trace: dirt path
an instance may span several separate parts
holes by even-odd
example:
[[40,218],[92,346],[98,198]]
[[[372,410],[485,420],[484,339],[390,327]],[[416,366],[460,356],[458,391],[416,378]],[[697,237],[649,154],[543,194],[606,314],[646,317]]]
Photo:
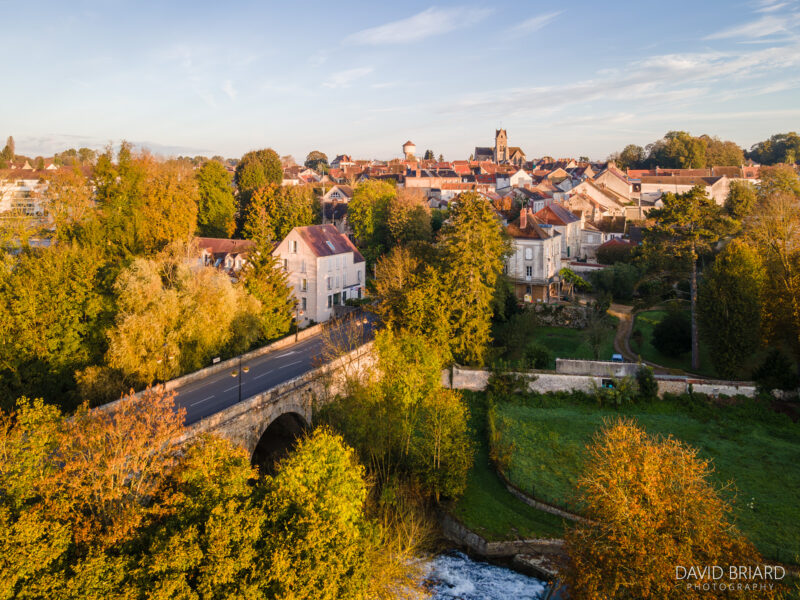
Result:
[[611,303],[607,314],[617,317],[619,321],[614,341],[614,345],[615,351],[623,356],[626,361],[631,362],[641,362],[653,368],[654,372],[659,373],[669,373],[674,371],[657,364],[642,359],[631,350],[629,341],[632,333],[634,320],[633,310],[632,306]]

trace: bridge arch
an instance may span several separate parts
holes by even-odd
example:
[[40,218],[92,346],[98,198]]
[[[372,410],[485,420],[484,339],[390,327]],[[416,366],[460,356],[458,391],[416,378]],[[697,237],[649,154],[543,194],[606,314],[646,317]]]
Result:
[[284,407],[284,410],[270,421],[259,435],[251,454],[251,464],[258,467],[262,473],[272,473],[276,462],[283,458],[293,449],[296,442],[310,427],[310,419],[300,407],[291,407],[299,410],[293,410],[289,407]]

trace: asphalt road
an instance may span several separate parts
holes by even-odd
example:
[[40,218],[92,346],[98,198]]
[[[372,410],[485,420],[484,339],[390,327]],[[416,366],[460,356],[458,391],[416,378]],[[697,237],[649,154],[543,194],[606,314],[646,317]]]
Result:
[[[176,388],[176,405],[186,409],[186,424],[189,425],[203,418],[214,414],[238,402],[274,387],[320,366],[324,346],[329,336],[321,333],[292,345],[243,362],[241,372],[241,397],[239,376],[232,373],[239,368],[217,373]],[[356,320],[363,321],[363,343],[372,339],[377,324],[374,315],[366,313]],[[333,332],[340,331],[346,324],[339,324]]]

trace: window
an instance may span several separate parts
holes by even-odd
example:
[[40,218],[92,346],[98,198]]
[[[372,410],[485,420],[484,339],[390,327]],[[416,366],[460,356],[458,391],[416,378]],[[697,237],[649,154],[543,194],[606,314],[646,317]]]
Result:
[[528,277],[532,277],[532,266],[526,266],[526,276]]
[[307,281],[305,278],[301,280],[301,291],[305,292],[308,288]]
[[357,272],[357,279],[358,283],[361,283],[362,279],[362,273],[359,269]]
[[293,240],[289,241],[289,249],[290,253],[296,254],[297,252],[297,242],[296,240]]
[[327,280],[327,289],[330,290],[333,288],[333,281],[332,277],[328,277]]
[[531,260],[532,258],[532,248],[528,247],[526,247],[525,250],[525,259],[527,260]]
[[333,303],[337,305],[341,304],[340,303],[340,296],[342,296],[338,293],[335,293],[333,296]]
[[333,259],[331,258],[327,258],[329,259],[326,259],[328,267],[328,271],[332,271],[333,265]]
[[306,263],[304,258],[301,262],[301,266],[300,271],[302,273],[306,273]]
[[330,308],[332,307],[332,302],[333,296],[329,295],[328,294],[327,301],[327,307]]
[[288,259],[283,259],[283,268],[288,271]]
[[301,310],[304,311],[307,309],[307,301],[306,297],[302,297],[301,300]]

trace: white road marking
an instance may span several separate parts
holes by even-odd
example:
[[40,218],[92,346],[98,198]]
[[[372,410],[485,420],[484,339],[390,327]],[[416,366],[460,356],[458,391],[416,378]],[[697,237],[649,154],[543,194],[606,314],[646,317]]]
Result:
[[238,383],[237,385],[231,387],[224,390],[224,392],[226,392],[234,390],[238,388],[239,387]]
[[194,406],[202,403],[214,398],[214,396],[213,395],[208,397],[194,403],[190,404],[190,406]]
[[290,363],[286,365],[281,366],[278,368],[286,368],[293,365],[299,364],[303,362],[301,359],[300,361],[296,361],[292,363]]
[[273,358],[282,358],[296,353],[297,352],[293,350],[280,355]]
[[257,379],[269,374],[273,372],[275,370],[270,370],[255,376],[251,379]]

